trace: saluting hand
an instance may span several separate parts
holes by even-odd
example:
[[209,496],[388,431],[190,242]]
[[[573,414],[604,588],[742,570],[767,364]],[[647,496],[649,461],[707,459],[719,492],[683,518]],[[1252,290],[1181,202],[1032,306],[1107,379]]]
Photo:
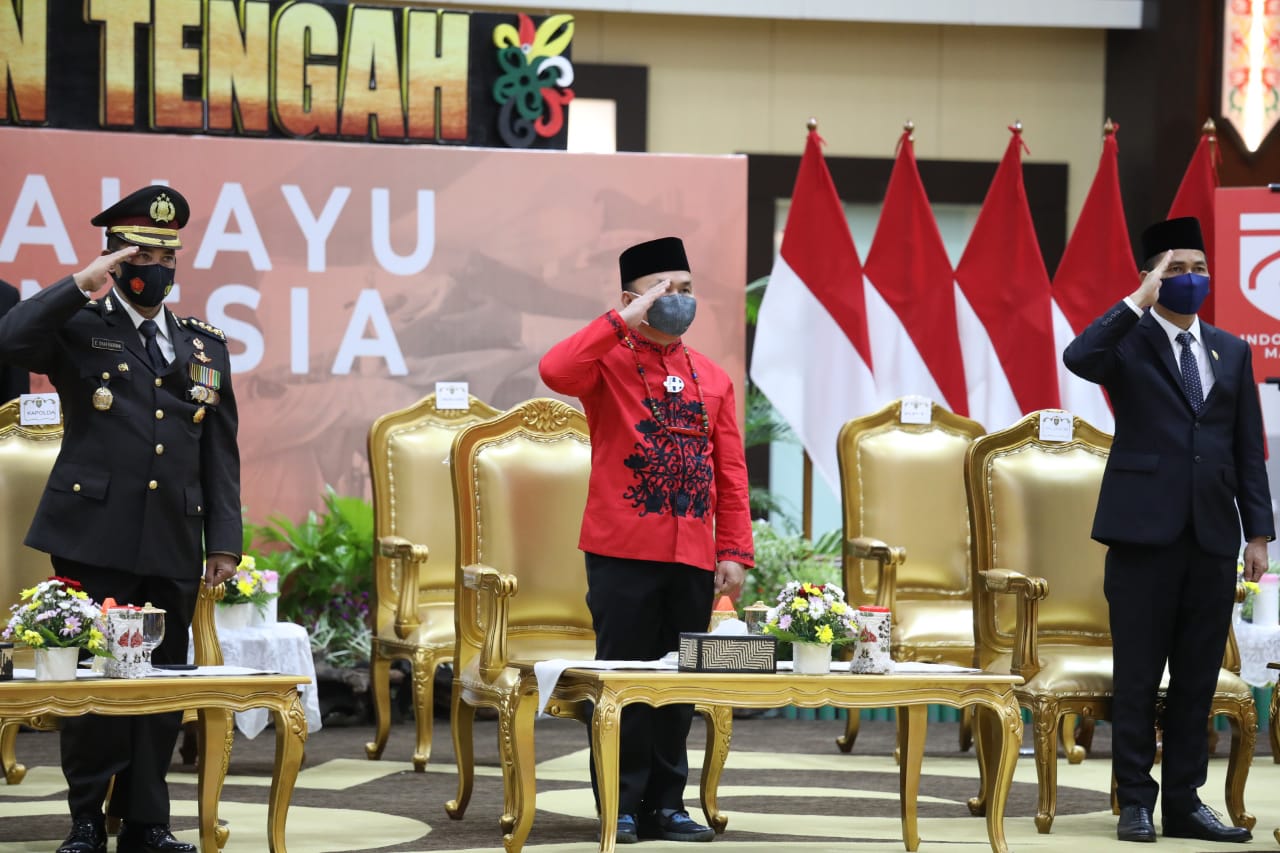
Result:
[[669,292],[672,282],[668,279],[662,279],[619,311],[620,315],[629,328],[635,328],[646,321],[647,311],[657,299]]
[[1155,268],[1146,274],[1139,287],[1130,297],[1139,308],[1144,309],[1156,303],[1159,295],[1163,274],[1171,262],[1174,251],[1170,250],[1164,254],[1160,261],[1156,264]]
[[129,246],[116,252],[97,256],[86,268],[74,274],[73,278],[77,286],[87,294],[91,294],[99,290],[111,281],[110,270],[116,263],[134,255],[138,250],[138,246]]

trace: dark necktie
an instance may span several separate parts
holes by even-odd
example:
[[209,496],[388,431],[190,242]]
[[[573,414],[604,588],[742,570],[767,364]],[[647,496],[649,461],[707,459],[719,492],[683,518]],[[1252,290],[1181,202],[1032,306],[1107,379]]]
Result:
[[139,329],[144,339],[144,348],[153,369],[158,372],[164,369],[167,365],[167,361],[162,353],[157,340],[158,328],[157,324],[151,319],[145,319],[139,324]]
[[1203,406],[1204,398],[1199,369],[1197,360],[1191,348],[1193,337],[1190,332],[1179,332],[1175,337],[1176,342],[1181,345],[1180,366],[1186,395],[1195,413],[1199,414]]

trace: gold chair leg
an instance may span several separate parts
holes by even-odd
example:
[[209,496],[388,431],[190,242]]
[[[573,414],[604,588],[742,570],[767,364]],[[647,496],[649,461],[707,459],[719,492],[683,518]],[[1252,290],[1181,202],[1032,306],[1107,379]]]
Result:
[[855,708],[849,708],[847,712],[846,729],[844,735],[837,737],[836,744],[841,751],[845,753],[850,753],[854,746],[860,730],[860,710]]
[[461,684],[455,680],[451,699],[451,732],[458,773],[457,797],[445,803],[445,809],[450,818],[457,820],[463,818],[472,793],[474,780],[474,752],[473,735],[475,708],[463,700]]
[[966,753],[973,744],[974,709],[970,706],[966,706],[960,710],[959,741],[959,750]]
[[1242,703],[1238,714],[1228,715],[1231,734],[1231,743],[1225,782],[1225,801],[1228,814],[1235,825],[1251,829],[1256,825],[1256,818],[1244,808],[1244,791],[1256,742],[1257,712],[1252,702]]
[[1056,702],[1043,700],[1035,703],[1032,710],[1035,757],[1039,787],[1037,812],[1035,820],[1038,831],[1042,834],[1049,834],[1056,812],[1056,781],[1057,735],[1061,719]]
[[727,825],[727,817],[721,813],[718,807],[718,787],[728,755],[732,736],[732,708],[728,706],[715,706],[699,705],[695,708],[704,717],[706,728],[706,740],[703,768],[700,781],[700,792],[702,809],[708,825],[718,834],[723,833]]
[[424,773],[431,753],[434,717],[434,699],[433,690],[435,673],[437,662],[432,654],[424,650],[418,650],[415,654],[413,661],[412,686],[416,736],[416,747],[412,758],[415,771]]
[[1280,681],[1273,688],[1270,701],[1269,732],[1271,751],[1274,763],[1280,763]]
[[391,658],[375,643],[371,654],[370,671],[370,688],[372,693],[375,722],[375,735],[374,740],[365,744],[366,757],[371,760],[377,760],[381,758],[388,739],[391,721],[390,714],[390,670]]
[[1110,797],[1113,816],[1119,816],[1121,809],[1118,798],[1118,781],[1113,770],[1111,777]]
[[1085,715],[1081,719],[1075,734],[1076,743],[1085,750],[1086,755],[1092,748],[1093,739],[1096,728],[1096,719],[1092,716]]
[[16,738],[21,724],[18,720],[6,719],[0,721],[0,767],[3,771],[7,784],[14,785],[19,784],[26,775],[27,768],[16,760]]
[[519,853],[528,837],[534,818],[536,803],[536,759],[534,737],[534,720],[536,713],[536,695],[517,695],[500,710],[499,734],[500,744],[505,741],[511,744],[510,765],[504,765],[504,788],[509,787],[510,801],[507,814],[503,816],[504,848],[508,853]]
[[1060,727],[1062,744],[1064,753],[1069,763],[1074,765],[1082,762],[1086,756],[1086,749],[1080,744],[1077,734],[1077,725],[1083,730],[1086,718],[1073,713],[1063,714]]

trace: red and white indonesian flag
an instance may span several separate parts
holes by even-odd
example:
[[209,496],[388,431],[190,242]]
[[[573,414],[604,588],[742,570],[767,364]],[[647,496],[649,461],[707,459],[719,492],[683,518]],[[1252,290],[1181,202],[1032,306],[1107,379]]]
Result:
[[[1210,118],[1205,124],[1200,138],[1168,213],[1168,219],[1191,216],[1199,220],[1205,245],[1205,254],[1211,276],[1217,272],[1214,262],[1215,238],[1215,211],[1214,201],[1219,181],[1216,166],[1222,156],[1217,148],[1215,126]],[[1214,286],[1225,283],[1213,282],[1208,296],[1198,312],[1200,318],[1213,325],[1215,314],[1215,299]]]
[[1025,413],[1059,406],[1059,400],[1050,299],[1050,285],[1030,214],[1021,172],[1021,128],[1013,126],[1011,139],[996,173],[955,274],[957,315],[969,398],[969,416],[991,431],[1007,428]]
[[1100,386],[1071,374],[1062,363],[1061,354],[1076,335],[1114,304],[1137,288],[1137,268],[1131,251],[1118,178],[1118,149],[1114,125],[1108,124],[1098,169],[1053,281],[1054,334],[1062,407],[1108,433],[1114,431],[1114,416]]
[[840,493],[836,446],[837,432],[847,420],[870,412],[877,406],[866,312],[863,272],[842,207],[820,149],[822,141],[816,131],[810,131],[797,177],[780,252],[759,311],[750,375],[798,436],[817,469],[836,495]]
[[910,130],[903,134],[865,270],[868,325],[875,358],[875,381],[882,403],[907,395],[922,395],[959,414],[966,415],[969,408],[963,361],[957,327],[953,271],[917,168]]

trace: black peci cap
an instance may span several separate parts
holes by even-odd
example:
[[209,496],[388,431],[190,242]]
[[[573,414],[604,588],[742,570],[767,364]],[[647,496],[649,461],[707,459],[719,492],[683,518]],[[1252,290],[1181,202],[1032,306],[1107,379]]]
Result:
[[1199,221],[1194,217],[1181,217],[1154,224],[1145,229],[1141,236],[1142,259],[1144,263],[1170,250],[1184,249],[1205,251],[1204,243]]
[[107,233],[133,245],[175,249],[182,248],[178,232],[187,223],[190,211],[187,201],[177,190],[161,185],[153,185],[135,191],[92,218],[91,225],[107,228]]
[[621,284],[624,289],[633,281],[641,277],[655,273],[673,271],[691,271],[682,240],[676,237],[664,237],[632,246],[621,253],[619,261]]

